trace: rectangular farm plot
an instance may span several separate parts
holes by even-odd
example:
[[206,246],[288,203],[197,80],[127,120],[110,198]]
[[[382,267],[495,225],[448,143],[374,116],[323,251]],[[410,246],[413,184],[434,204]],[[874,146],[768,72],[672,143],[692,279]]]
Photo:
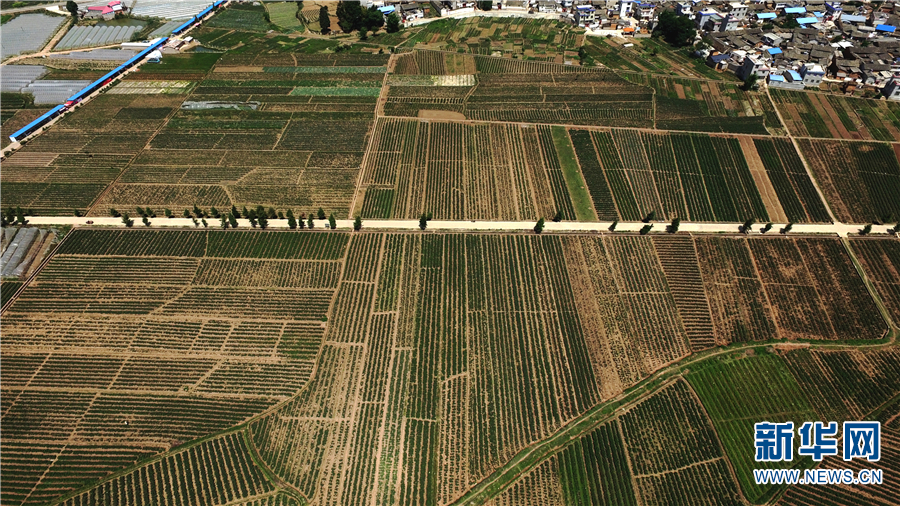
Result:
[[736,84],[669,77],[661,77],[638,74],[631,74],[626,77],[636,83],[647,84],[655,90],[655,128],[666,130],[679,130],[768,135],[768,128],[780,129],[780,122],[768,99],[763,95],[740,90]]
[[768,212],[744,156],[738,139],[697,135],[640,133],[629,130],[591,131],[570,130],[570,135],[597,212],[601,219],[643,220],[652,212],[657,220],[670,220],[676,217],[693,221],[744,221],[749,216],[761,221],[768,221]]
[[694,241],[712,318],[715,329],[715,345],[726,345],[734,342],[770,340],[776,337],[776,326],[762,284],[758,276],[745,240],[736,238],[715,238],[697,236]]
[[107,92],[111,94],[136,94],[140,95],[147,94],[180,94],[187,93],[192,83],[191,81],[180,81],[176,80],[170,81],[157,81],[134,80],[121,82]]
[[[535,62],[514,62],[478,56],[474,57],[479,73],[475,76],[476,82],[461,79],[460,75],[448,76],[455,79],[440,79],[440,86],[422,86],[437,83],[443,67],[426,63],[428,51],[417,51],[414,56],[403,56],[398,63],[399,68],[407,58],[416,58],[418,67],[401,68],[392,78],[384,111],[385,116],[422,116],[422,111],[448,111],[462,114],[466,119],[475,120],[584,125],[652,127],[652,93],[648,88],[627,82],[608,70],[595,69]],[[490,66],[495,60],[502,66],[524,64],[528,69],[495,69]]]
[[559,213],[563,219],[575,219],[574,211],[549,127],[528,127],[479,124],[473,126],[453,123],[392,119],[382,119],[377,123],[373,148],[369,153],[362,180],[363,193],[357,196],[356,212],[363,212],[363,218],[380,216],[413,220],[423,213],[431,212],[436,219],[464,219],[531,220],[543,216],[549,218]]
[[[310,378],[328,328],[325,318],[335,297],[350,234],[250,232],[174,231],[137,230],[75,230],[42,272],[4,315],[3,368],[4,425],[3,440],[4,449],[37,438],[64,447],[93,448],[97,458],[129,454],[138,440],[146,449],[141,454],[154,454],[169,448],[173,441],[186,441],[226,429],[296,393]],[[30,491],[47,471],[58,479],[57,488],[39,489],[48,501],[105,475],[89,465],[60,469],[52,457],[42,462],[36,475],[22,478]],[[32,445],[21,457],[37,463],[42,450]],[[380,236],[378,241],[354,262],[363,262],[364,255],[379,257]],[[356,300],[352,289],[337,299]],[[5,503],[16,488],[3,489]],[[118,465],[132,465],[134,458],[122,458]],[[3,470],[6,474],[13,464],[4,459]],[[55,399],[67,397],[65,410]],[[66,391],[75,386],[80,393]]]
[[871,240],[853,239],[851,244],[869,279],[873,284],[895,324],[900,321],[900,243],[892,240]]
[[717,343],[778,338],[792,340],[860,340],[881,338],[885,331],[885,324],[839,239],[822,238],[780,238],[762,239],[696,237],[695,242],[717,333]]
[[[178,214],[196,205],[206,209],[213,207],[224,211],[232,206],[254,208],[259,205],[284,210],[292,208],[297,216],[322,208],[340,218],[348,218],[362,158],[362,152],[257,151],[214,149],[152,149],[142,152],[122,175],[118,182],[95,207],[94,215],[105,215],[108,208],[130,210],[137,206],[149,207],[161,216],[166,207]],[[226,142],[225,147],[235,146]]]
[[761,193],[766,201],[767,208],[771,206],[776,209],[776,213],[770,213],[770,219],[794,222],[830,222],[831,218],[820,197],[817,190],[795,148],[789,140],[780,138],[766,139],[752,139],[752,144],[742,139],[742,147],[748,160],[760,160],[766,174],[762,186],[757,183],[760,188],[765,187],[766,191]]
[[847,223],[865,223],[895,220],[900,213],[900,165],[893,145],[887,143],[810,140],[799,140],[801,149],[837,221]]
[[900,141],[900,107],[890,101],[848,97],[821,93],[792,91],[773,89],[771,95],[787,124],[789,130],[794,136],[828,138],[853,140]]
[[[754,461],[753,424],[763,421],[780,422],[794,421],[796,427],[806,421],[819,419],[803,394],[803,390],[792,375],[784,359],[777,355],[760,351],[737,354],[709,361],[689,373],[686,378],[696,392],[711,419],[726,453],[730,459],[744,494],[751,503],[759,504],[769,499],[783,487],[775,485],[757,485],[753,479],[752,470],[763,468],[811,468],[815,463],[808,457],[794,458],[792,462],[763,463]],[[799,438],[794,438],[794,445],[799,447]]]

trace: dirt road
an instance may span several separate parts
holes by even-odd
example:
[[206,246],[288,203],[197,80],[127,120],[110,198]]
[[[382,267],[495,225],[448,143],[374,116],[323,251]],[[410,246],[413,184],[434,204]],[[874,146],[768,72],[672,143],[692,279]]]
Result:
[[[426,231],[495,232],[531,232],[536,224],[532,221],[455,221],[433,220],[428,222]],[[28,223],[33,226],[66,225],[85,227],[124,227],[121,218],[105,217],[28,217]],[[864,224],[794,224],[791,230],[792,234],[824,234],[845,237],[859,234]],[[544,233],[593,233],[608,232],[612,222],[549,222],[545,223]],[[741,223],[698,223],[682,222],[678,229],[682,232],[735,234],[740,232]],[[364,230],[397,231],[419,231],[419,220],[380,220],[370,219],[362,222]],[[180,228],[204,228],[198,219],[196,226],[192,219],[156,217],[149,220],[151,227]],[[615,232],[639,232],[646,224],[642,222],[618,222]],[[268,229],[288,229],[287,220],[268,219]],[[347,230],[353,227],[353,220],[336,220],[336,230]],[[666,233],[667,223],[655,222],[650,233]],[[871,235],[886,235],[890,226],[874,226]],[[787,224],[775,223],[768,235],[777,235]],[[220,228],[220,219],[207,218],[208,228]],[[327,220],[314,220],[314,229],[326,229]],[[239,229],[251,229],[249,220],[238,219]],[[752,228],[751,235],[761,234],[762,225],[758,224]],[[138,216],[132,228],[145,228]]]

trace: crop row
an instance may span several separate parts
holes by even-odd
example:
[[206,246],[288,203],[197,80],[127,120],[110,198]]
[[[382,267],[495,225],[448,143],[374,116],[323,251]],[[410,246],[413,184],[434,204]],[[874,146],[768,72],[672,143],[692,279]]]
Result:
[[386,206],[390,205],[390,217],[412,219],[430,211],[438,219],[536,219],[541,216],[552,217],[558,212],[566,214],[571,207],[570,197],[560,170],[558,157],[548,129],[481,124],[469,125],[454,123],[426,123],[395,119],[382,119],[377,123],[373,147],[364,170],[363,181],[369,185],[361,206],[374,214],[363,213],[363,217],[374,217],[387,211]]
[[77,230],[72,232],[58,253],[72,255],[194,257],[231,258],[289,259],[300,260],[337,260],[343,257],[348,238],[347,234],[305,234],[237,231],[233,232],[211,231],[110,230],[102,231],[85,231]]
[[884,143],[869,143],[838,141],[823,141],[801,140],[800,147],[812,170],[823,193],[838,221],[852,223],[863,223],[875,221],[889,221],[900,215],[900,199],[895,198],[900,192],[900,165],[892,146]]
[[826,222],[831,220],[804,166],[792,144],[787,139],[754,139],[754,143],[786,215],[789,221],[803,221]]
[[768,216],[737,140],[695,135],[678,135],[640,134],[625,130],[591,132],[592,146],[586,134],[574,129],[570,133],[598,213],[608,215],[613,204],[617,209],[617,216],[622,219],[640,220],[653,213],[656,219],[689,218],[695,221],[742,221],[748,217],[766,221]]
[[852,248],[856,253],[863,266],[869,279],[874,285],[888,311],[895,322],[900,321],[900,243],[893,241],[856,240],[852,242]]
[[[336,288],[340,274],[340,264],[334,261],[280,260],[243,260],[221,259],[205,259],[200,262],[196,277],[191,278],[194,285],[206,285],[265,288],[297,288],[301,289]],[[140,259],[144,262],[148,259]]]
[[132,501],[149,504],[184,505],[229,503],[243,498],[248,498],[272,491],[273,487],[253,462],[240,434],[231,434],[206,442],[137,469],[130,473],[120,476],[63,503],[66,506],[85,506],[115,503],[124,504]]
[[716,337],[710,312],[710,307],[697,258],[697,253],[692,239],[679,237],[655,237],[653,242],[680,317],[693,351],[697,351],[714,346]]
[[[818,418],[803,394],[803,390],[791,374],[784,360],[775,354],[755,354],[737,359],[714,359],[688,374],[687,379],[696,391],[710,416],[727,454],[734,466],[738,481],[749,501],[758,502],[776,491],[777,486],[756,484],[753,480],[752,470],[756,468],[776,468],[797,465],[797,458],[792,462],[759,463],[754,460],[755,453],[752,436],[753,424],[762,421],[780,422],[793,421],[797,424]],[[813,461],[805,457],[801,465],[808,467]]]

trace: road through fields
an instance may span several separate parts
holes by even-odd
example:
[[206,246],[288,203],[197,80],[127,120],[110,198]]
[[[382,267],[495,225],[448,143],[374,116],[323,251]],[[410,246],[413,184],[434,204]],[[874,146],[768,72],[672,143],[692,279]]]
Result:
[[[432,220],[427,223],[426,231],[495,232],[533,232],[535,221],[456,221]],[[125,227],[121,218],[102,217],[28,216],[28,225],[37,226],[62,225],[85,227]],[[790,230],[791,234],[825,234],[843,237],[859,234],[865,225],[836,223],[832,224],[794,224]],[[568,221],[556,222],[546,221],[543,232],[556,233],[609,233],[612,222],[576,222]],[[679,232],[735,234],[741,232],[742,223],[702,223],[680,222]],[[395,231],[419,231],[419,220],[389,220],[367,219],[362,222],[364,230]],[[188,218],[172,218],[158,217],[150,219],[150,227],[181,228],[203,228],[200,220]],[[617,222],[615,232],[639,232],[646,224],[642,222]],[[288,229],[287,220],[273,219],[268,221],[268,229]],[[889,225],[873,226],[870,234],[878,235],[891,234]],[[668,223],[654,222],[650,233],[667,233]],[[336,220],[336,230],[352,229],[353,220]],[[774,222],[769,235],[778,235],[787,224]],[[211,228],[220,228],[220,220],[209,217],[206,224]],[[252,229],[248,219],[238,219],[239,229]],[[315,220],[314,229],[325,229],[328,220]],[[755,224],[750,234],[761,234],[762,224]],[[136,218],[133,227],[138,229],[145,226]]]

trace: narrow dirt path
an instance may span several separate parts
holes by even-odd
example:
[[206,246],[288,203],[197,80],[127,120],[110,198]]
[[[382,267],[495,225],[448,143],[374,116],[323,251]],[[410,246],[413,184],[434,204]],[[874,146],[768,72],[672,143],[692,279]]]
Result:
[[771,97],[768,86],[766,88],[766,95],[772,105],[781,124],[785,126],[785,132],[788,139],[790,139],[803,164],[806,171],[815,188],[820,199],[828,213],[833,223],[840,224],[837,220],[816,179],[814,174],[806,160],[795,137],[791,133],[778,108],[774,106],[774,101]]
[[[561,450],[572,441],[579,438],[593,430],[601,424],[614,419],[620,411],[634,405],[651,396],[663,388],[682,377],[683,370],[697,362],[717,356],[741,351],[764,345],[763,341],[743,344],[732,347],[719,348],[696,354],[657,371],[619,395],[595,406],[562,427],[554,434],[540,442],[524,449],[482,481],[472,487],[462,496],[451,504],[451,506],[480,505],[488,502],[548,458]],[[894,345],[898,331],[891,328],[886,342],[869,345],[812,344],[810,348],[839,349],[879,348]]]

